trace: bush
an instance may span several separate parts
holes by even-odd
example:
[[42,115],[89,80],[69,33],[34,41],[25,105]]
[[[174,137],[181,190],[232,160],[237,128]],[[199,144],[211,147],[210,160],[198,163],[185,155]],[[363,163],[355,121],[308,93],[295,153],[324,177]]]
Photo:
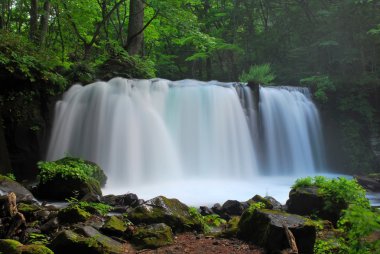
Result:
[[257,84],[259,84],[266,85],[271,83],[276,77],[272,72],[270,64],[263,64],[261,65],[257,65],[251,66],[248,72],[249,73],[244,72],[240,75],[239,80],[242,82],[253,82]]
[[314,96],[317,101],[321,103],[326,103],[328,100],[328,93],[336,90],[334,83],[330,80],[329,76],[321,75],[323,76],[313,76],[305,78],[300,80],[301,85],[306,86],[310,88],[314,91]]

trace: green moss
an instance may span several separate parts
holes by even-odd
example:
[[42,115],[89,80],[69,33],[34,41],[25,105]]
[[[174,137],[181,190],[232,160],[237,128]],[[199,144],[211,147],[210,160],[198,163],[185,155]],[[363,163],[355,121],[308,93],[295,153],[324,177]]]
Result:
[[0,253],[3,254],[20,254],[19,247],[23,246],[21,243],[15,240],[7,239],[0,239]]
[[132,242],[137,245],[138,248],[156,248],[172,244],[173,242],[173,235],[170,227],[162,223],[158,224],[155,224],[137,228],[132,237]]
[[58,216],[61,222],[66,223],[72,223],[83,222],[87,220],[91,215],[91,214],[85,211],[84,210],[74,206],[75,207],[68,207],[59,211]]
[[126,223],[122,220],[115,216],[112,216],[108,218],[102,228],[102,231],[106,233],[106,234],[117,235],[122,235],[127,228]]
[[54,252],[45,246],[41,245],[31,244],[33,245],[25,245],[20,248],[21,252],[21,254],[54,254]]
[[238,227],[240,220],[240,216],[233,216],[227,223],[224,231],[221,232],[220,236],[228,238],[232,237],[236,237],[238,231]]

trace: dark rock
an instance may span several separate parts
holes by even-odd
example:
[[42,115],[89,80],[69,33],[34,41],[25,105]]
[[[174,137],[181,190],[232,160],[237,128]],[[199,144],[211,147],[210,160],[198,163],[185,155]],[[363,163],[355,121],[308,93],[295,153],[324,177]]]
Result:
[[338,203],[331,207],[326,207],[326,199],[323,195],[318,192],[318,187],[311,186],[313,187],[300,187],[296,189],[292,189],[289,194],[289,198],[286,204],[287,208],[287,212],[296,214],[301,215],[318,216],[320,218],[328,220],[336,224],[340,216],[342,210],[347,208],[349,204],[338,204]]
[[50,249],[45,246],[41,245],[34,244],[28,245],[24,245],[17,241],[9,239],[1,239],[0,242],[0,253],[9,254],[54,254]]
[[102,197],[102,202],[109,205],[114,206],[128,206],[135,207],[139,205],[139,200],[136,194],[130,193],[123,195],[117,195],[119,196],[113,195],[109,195]]
[[311,254],[313,253],[313,249],[316,237],[316,229],[312,221],[301,216],[267,209],[247,209],[243,214],[238,225],[238,230],[237,234],[239,238],[251,242],[267,249],[269,253],[277,253],[290,247],[287,238],[284,227],[285,226],[292,232],[296,240],[297,246],[300,253]]
[[51,250],[47,247],[42,245],[32,244],[30,245],[25,245],[19,248],[20,250],[20,254],[54,254],[52,250]]
[[363,176],[355,175],[354,177],[360,185],[364,188],[369,191],[376,192],[380,192],[380,175],[378,175],[372,174],[374,175]]
[[256,202],[260,202],[264,204],[265,204],[265,208],[269,209],[273,209],[273,206],[270,201],[259,195],[255,195],[251,200],[251,201]]
[[115,236],[119,237],[122,236],[125,231],[126,231],[127,227],[126,223],[121,219],[115,216],[108,217],[101,229],[102,232],[107,235],[111,236]]
[[47,222],[40,227],[41,231],[41,232],[49,234],[56,231],[59,227],[59,222],[57,217],[53,218],[52,218]]
[[273,210],[282,210],[283,208],[282,204],[279,202],[274,198],[270,196],[266,196],[265,199],[268,200],[271,205]]
[[70,230],[66,230],[61,232],[54,238],[49,246],[54,252],[56,254],[68,254],[66,253],[75,254],[101,254],[105,253],[112,254],[120,254],[124,253],[122,244],[102,234],[98,231],[92,227],[88,226],[83,227],[78,229],[74,232]]
[[222,213],[222,206],[218,203],[216,203],[216,205],[215,203],[211,209],[215,214],[221,215]]
[[243,213],[244,209],[244,207],[239,201],[235,200],[229,200],[225,202],[222,207],[222,212],[230,216],[239,216]]
[[129,209],[128,207],[124,206],[115,206],[117,207],[113,207],[113,210],[112,208],[111,212],[123,214],[121,213],[127,213]]
[[101,202],[101,196],[93,193],[87,193],[82,199],[81,197],[81,201],[88,202],[98,203]]
[[28,221],[29,221],[36,218],[37,212],[42,210],[43,208],[40,206],[36,204],[31,204],[19,203],[17,207],[18,211],[22,213]]
[[87,220],[87,219],[91,217],[91,214],[83,210],[78,207],[72,206],[74,207],[68,207],[63,209],[59,211],[58,216],[60,222],[63,223],[72,223],[83,222]]
[[209,208],[206,206],[200,206],[199,211],[200,209],[200,214],[203,216],[209,215],[213,214],[213,211]]
[[0,192],[2,192],[5,194],[12,192],[16,194],[18,203],[19,202],[28,203],[35,203],[36,201],[32,193],[23,186],[17,182],[5,176],[0,175]]
[[173,235],[172,231],[170,227],[163,223],[154,224],[136,228],[132,234],[131,241],[134,244],[140,249],[149,248],[157,248],[168,245],[172,244],[174,242]]
[[140,205],[133,209],[128,213],[128,219],[135,224],[142,223],[152,224],[150,223],[164,223],[168,225],[175,231],[189,231],[193,230],[202,231],[202,225],[190,215],[189,211],[189,207],[182,203],[176,199],[170,199],[160,196],[147,201],[144,204]]

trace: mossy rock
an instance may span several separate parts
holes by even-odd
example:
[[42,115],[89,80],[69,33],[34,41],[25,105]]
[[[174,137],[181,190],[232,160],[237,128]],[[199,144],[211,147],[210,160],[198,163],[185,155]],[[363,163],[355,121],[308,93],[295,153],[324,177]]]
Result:
[[86,226],[78,229],[74,232],[70,230],[66,230],[61,232],[54,238],[49,246],[54,252],[56,254],[68,254],[66,253],[75,254],[120,254],[124,253],[122,244],[102,234],[94,228]]
[[240,216],[233,216],[227,223],[226,227],[225,228],[220,234],[221,237],[229,238],[234,237],[236,237],[238,230],[238,225],[240,220]]
[[150,224],[155,223],[164,223],[172,228],[176,232],[188,231],[193,230],[202,231],[202,225],[190,215],[189,211],[189,207],[182,203],[176,199],[169,199],[163,196],[159,196],[147,201],[143,204],[138,206],[128,213],[128,219],[135,224],[142,223]]
[[27,220],[29,220],[34,217],[35,213],[43,209],[42,207],[36,204],[31,204],[19,203],[17,206],[18,211],[22,213],[25,216]]
[[172,244],[174,242],[173,238],[173,234],[171,228],[163,223],[158,223],[160,224],[155,224],[139,227],[134,231],[132,235],[131,242],[136,245],[136,247],[140,249],[151,248],[153,249]]
[[34,244],[30,245],[25,245],[19,248],[22,251],[19,253],[24,254],[54,254],[54,252],[45,246],[41,245]]
[[91,214],[78,207],[74,206],[70,207],[68,207],[63,209],[59,211],[58,216],[60,222],[65,223],[72,223],[83,222],[87,220],[87,219],[91,217]]
[[20,254],[21,252],[18,248],[24,246],[19,242],[15,240],[7,239],[0,239],[0,253],[3,254]]
[[313,253],[313,249],[316,237],[316,228],[314,223],[310,220],[304,217],[275,210],[261,209],[247,209],[243,214],[238,224],[238,230],[237,234],[238,238],[251,242],[267,249],[269,253],[277,253],[290,247],[287,238],[284,227],[287,227],[294,235],[300,253],[311,254]]
[[122,220],[119,218],[115,216],[110,216],[105,222],[105,223],[101,229],[101,231],[105,233],[106,235],[117,236],[122,236],[125,231],[126,231],[127,227],[126,223]]

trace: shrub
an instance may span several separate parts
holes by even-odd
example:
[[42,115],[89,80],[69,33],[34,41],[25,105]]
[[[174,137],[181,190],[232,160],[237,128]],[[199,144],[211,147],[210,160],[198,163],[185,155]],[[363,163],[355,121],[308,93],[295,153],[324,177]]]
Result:
[[313,76],[305,78],[300,80],[301,85],[309,87],[314,91],[314,96],[316,100],[322,103],[326,103],[328,100],[328,93],[336,90],[334,83],[330,80],[329,76],[322,75],[320,76]]
[[251,66],[248,72],[249,73],[244,72],[240,75],[239,80],[242,82],[253,82],[257,84],[261,84],[263,85],[270,84],[276,77],[272,71],[271,68],[270,64],[264,64],[260,65],[257,65]]

